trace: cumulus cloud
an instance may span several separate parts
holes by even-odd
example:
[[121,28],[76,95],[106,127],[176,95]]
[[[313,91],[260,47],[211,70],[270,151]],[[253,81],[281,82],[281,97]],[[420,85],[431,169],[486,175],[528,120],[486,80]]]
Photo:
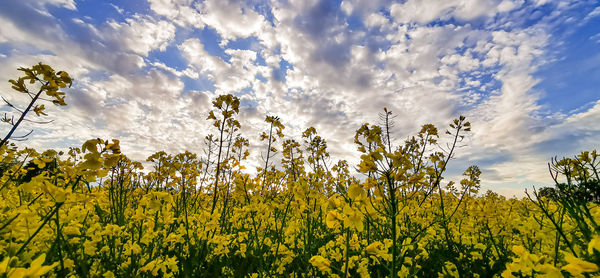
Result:
[[182,27],[190,27],[201,28],[205,26],[209,26],[217,31],[223,39],[223,43],[226,44],[227,40],[231,40],[239,37],[244,38],[257,34],[263,27],[266,23],[263,15],[259,14],[250,7],[243,4],[245,1],[204,1],[198,2],[187,0],[150,0],[150,8],[157,14],[166,17]]
[[189,0],[150,0],[150,5],[151,9],[157,14],[163,16],[177,24],[181,26],[192,26],[198,28],[204,27],[204,23],[202,21],[198,12],[192,5],[193,1]]
[[196,71],[207,76],[214,81],[218,93],[230,93],[237,92],[245,88],[251,87],[256,80],[255,77],[257,73],[261,73],[261,67],[254,65],[257,56],[256,52],[249,50],[240,50],[228,49],[224,52],[231,56],[228,63],[219,57],[213,56],[207,53],[199,39],[194,39],[185,40],[178,48],[182,51],[183,55]]
[[150,51],[157,49],[164,51],[169,42],[174,38],[175,32],[175,26],[167,21],[157,21],[146,17],[136,16],[133,18],[127,18],[125,23],[120,23],[113,21],[108,22],[106,29],[101,32],[104,34],[109,34],[111,41],[117,42],[122,44],[122,48],[128,49],[137,54],[143,56],[147,56]]
[[421,24],[425,24],[438,19],[442,19],[455,18],[461,20],[469,20],[484,16],[492,16],[498,12],[507,12],[517,7],[517,3],[507,0],[501,2],[490,0],[479,1],[479,0],[429,1],[424,2],[416,0],[409,0],[401,4],[393,4],[390,11],[391,15],[398,21],[403,23],[416,22]]
[[[68,96],[69,105],[66,109],[50,108],[51,115],[58,115],[52,126],[26,126],[39,130],[28,144],[38,147],[74,145],[92,137],[120,138],[124,151],[136,159],[143,159],[154,151],[178,152],[187,149],[201,154],[202,138],[211,130],[205,119],[212,99],[219,94],[234,93],[242,99],[241,118],[244,135],[251,139],[252,165],[258,165],[261,148],[257,135],[265,128],[264,115],[279,115],[287,127],[284,133],[297,138],[306,127],[314,126],[327,141],[334,157],[356,163],[357,155],[352,141],[354,130],[365,122],[376,123],[383,106],[395,112],[394,136],[399,143],[426,123],[434,123],[442,128],[454,117],[464,113],[473,124],[473,131],[456,159],[461,162],[480,164],[484,169],[484,184],[511,195],[520,186],[548,182],[543,168],[554,145],[566,146],[560,151],[566,154],[580,147],[592,148],[600,132],[590,128],[600,115],[600,103],[567,116],[549,112],[538,102],[542,93],[536,87],[540,80],[536,73],[540,66],[554,61],[548,50],[553,43],[552,29],[568,21],[595,17],[597,8],[576,16],[570,11],[578,5],[561,0],[553,1],[492,0],[408,1],[392,4],[387,1],[344,0],[340,3],[324,0],[302,1],[225,1],[149,0],[150,11],[119,11],[121,18],[108,18],[102,22],[91,20],[90,15],[78,14],[76,2],[63,0],[9,2],[0,12],[0,45],[9,45],[7,52],[0,46],[0,77],[7,79],[15,76],[17,67],[43,61],[72,73],[77,83]],[[57,18],[52,12],[57,8],[70,9],[75,15],[70,18]],[[190,80],[208,80],[210,88],[196,89]],[[540,13],[542,5],[551,5],[552,12]],[[207,39],[206,31],[214,33],[216,38]],[[229,46],[241,42],[241,47]]]

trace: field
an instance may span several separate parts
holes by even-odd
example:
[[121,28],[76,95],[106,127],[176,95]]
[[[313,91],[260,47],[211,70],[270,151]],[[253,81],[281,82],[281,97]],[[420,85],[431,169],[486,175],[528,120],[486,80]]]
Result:
[[[206,137],[206,156],[188,152],[173,154],[158,152],[148,158],[146,168],[122,154],[117,140],[92,139],[64,153],[51,150],[40,152],[25,148],[17,148],[5,139],[0,147],[0,275],[7,277],[87,277],[495,277],[591,277],[598,274],[600,258],[598,175],[599,156],[595,151],[552,162],[550,170],[557,183],[552,187],[529,191],[528,199],[508,199],[493,192],[479,192],[481,171],[475,166],[466,167],[462,180],[454,182],[442,178],[463,137],[471,128],[468,120],[461,116],[440,132],[432,125],[424,125],[421,131],[400,144],[391,143],[388,130],[391,113],[385,109],[380,125],[365,124],[356,131],[355,144],[362,154],[360,165],[349,165],[344,161],[333,162],[328,152],[326,139],[320,137],[314,128],[307,128],[299,142],[283,136],[284,127],[277,117],[266,117],[267,130],[263,134],[265,167],[259,168],[256,175],[246,174],[242,162],[248,158],[248,141],[239,134],[239,100],[233,95],[223,95],[213,101],[214,106],[207,120],[214,122],[214,134]],[[61,100],[57,89],[69,84],[68,76],[40,66],[31,73],[45,74],[40,80],[46,84],[39,91]],[[446,148],[436,144],[441,137],[450,139]],[[16,89],[27,90],[22,81],[14,82]],[[42,113],[44,107],[35,106],[33,112]],[[361,174],[353,175],[355,166]]]

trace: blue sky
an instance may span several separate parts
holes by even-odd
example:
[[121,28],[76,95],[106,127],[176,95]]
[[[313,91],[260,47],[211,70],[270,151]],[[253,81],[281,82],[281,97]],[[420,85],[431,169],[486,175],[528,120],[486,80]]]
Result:
[[[449,176],[454,177],[471,164],[478,164],[483,170],[483,187],[508,195],[522,195],[523,188],[550,184],[545,165],[552,156],[571,156],[581,151],[597,149],[600,136],[600,4],[596,1],[536,0],[434,0],[381,1],[375,0],[263,1],[124,0],[120,1],[30,0],[7,0],[0,5],[0,79],[7,80],[17,76],[16,68],[42,62],[67,71],[75,78],[75,84],[68,92],[66,108],[49,108],[52,124],[23,126],[35,131],[23,145],[39,148],[65,148],[96,137],[121,139],[123,151],[135,159],[142,160],[155,151],[164,150],[174,153],[186,150],[202,153],[203,139],[210,131],[206,116],[212,99],[221,94],[232,93],[242,98],[241,119],[244,135],[250,139],[253,156],[249,165],[258,165],[261,150],[258,136],[265,127],[265,115],[279,115],[286,126],[285,136],[298,138],[304,129],[313,126],[327,140],[334,159],[346,159],[354,165],[358,157],[352,142],[354,131],[364,122],[377,122],[377,113],[386,107],[397,115],[394,136],[400,142],[428,122],[443,128],[454,117],[465,115],[473,123],[473,130],[459,151]],[[14,102],[27,101],[11,93],[7,82],[1,85],[2,95]]]

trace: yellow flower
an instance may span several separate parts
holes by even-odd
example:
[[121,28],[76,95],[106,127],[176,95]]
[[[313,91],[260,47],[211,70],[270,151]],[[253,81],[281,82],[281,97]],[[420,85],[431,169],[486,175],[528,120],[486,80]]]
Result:
[[12,261],[16,260],[16,257],[5,257],[3,261],[0,264],[0,274],[2,274],[6,273],[10,271],[10,266],[9,266],[11,262]]
[[42,265],[46,258],[46,254],[42,254],[36,259],[31,262],[30,267],[26,269],[24,268],[17,268],[10,272],[8,276],[10,278],[17,277],[21,278],[28,277],[39,277],[47,273],[51,270],[58,265],[58,263],[54,263],[51,265],[44,266]]
[[588,253],[593,254],[594,250],[600,251],[600,237],[597,235],[595,235],[589,243],[588,246]]
[[341,205],[341,201],[339,197],[337,195],[333,195],[328,199],[327,206],[330,209],[334,209],[340,206]]
[[131,247],[132,254],[137,254],[141,253],[142,250],[140,246],[136,243],[134,243]]
[[163,262],[163,266],[165,266],[173,273],[178,273],[179,270],[177,265],[178,263],[177,258],[174,256],[170,257],[166,257],[168,258]]
[[71,259],[64,259],[64,264],[65,268],[69,269],[74,267],[75,265],[74,261]]
[[456,266],[451,262],[446,262],[443,268],[442,273],[439,273],[439,276],[442,277],[460,277]]
[[564,276],[559,269],[550,264],[544,264],[540,266],[535,268],[536,270],[537,271],[541,273],[538,277],[551,278],[560,278],[564,277]]
[[363,223],[363,218],[362,214],[358,211],[348,206],[347,205],[344,209],[344,214],[345,212],[346,216],[344,219],[344,224],[345,226],[356,230],[360,232],[363,231],[364,226]]
[[569,263],[561,269],[567,271],[571,274],[576,277],[581,276],[582,273],[597,272],[599,269],[597,265],[593,263],[585,261],[574,256],[570,254],[565,255],[565,260]]
[[366,200],[366,194],[365,190],[358,184],[356,183],[353,184],[352,183],[348,189],[348,194],[351,199],[355,201],[360,202],[364,200]]
[[45,108],[44,104],[40,105],[38,105],[34,107],[34,111],[36,115],[37,116],[44,115],[48,115],[44,112],[43,112]]
[[377,241],[372,243],[365,248],[366,252],[370,255],[378,256],[382,251],[383,245],[381,242]]
[[62,230],[65,235],[81,235],[81,233],[78,226],[74,225],[68,225],[64,227],[63,230]]
[[341,216],[336,210],[332,210],[328,212],[326,219],[326,224],[328,228],[335,228],[339,226],[339,220],[343,218]]
[[84,249],[84,253],[89,256],[92,256],[96,254],[96,250],[97,250],[95,242],[87,240],[83,244]]
[[506,278],[513,278],[517,277],[513,275],[511,270],[509,269],[504,270],[501,274],[501,277]]
[[146,265],[141,268],[140,269],[141,272],[152,272],[153,277],[158,275],[158,270],[159,270],[156,266],[156,260],[149,261]]
[[410,273],[410,270],[404,265],[402,265],[401,269],[397,272],[397,276],[400,278],[404,278],[409,277]]
[[329,272],[330,270],[329,265],[330,267],[330,261],[327,259],[321,256],[317,255],[318,256],[313,256],[309,261],[313,266],[318,268],[321,272]]
[[526,249],[522,246],[516,245],[512,247],[513,254],[514,253],[518,256],[522,256],[527,253],[528,253]]

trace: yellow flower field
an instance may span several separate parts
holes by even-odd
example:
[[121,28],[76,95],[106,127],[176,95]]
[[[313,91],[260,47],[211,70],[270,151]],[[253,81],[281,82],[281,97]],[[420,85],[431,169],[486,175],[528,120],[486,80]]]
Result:
[[[235,96],[225,95],[215,99],[208,120],[214,123],[214,135],[207,136],[207,157],[188,152],[177,154],[157,153],[147,158],[147,168],[121,154],[118,140],[93,139],[65,153],[49,150],[41,152],[8,144],[0,146],[0,277],[426,277],[592,277],[599,274],[600,252],[598,192],[600,156],[595,152],[585,152],[572,159],[553,161],[550,172],[557,181],[555,188],[531,191],[525,199],[508,199],[493,192],[479,192],[481,171],[475,166],[464,167],[463,180],[447,181],[443,176],[462,139],[470,130],[470,123],[462,116],[441,132],[432,125],[425,125],[419,133],[396,145],[390,141],[388,119],[393,114],[385,109],[380,125],[365,124],[356,131],[355,142],[362,155],[360,165],[350,165],[345,161],[334,162],[327,150],[327,142],[311,127],[304,132],[301,141],[285,138],[283,126],[277,117],[267,117],[262,138],[266,155],[263,167],[253,176],[245,173],[243,163],[249,157],[247,140],[239,133],[239,101]],[[447,146],[436,143],[442,138],[451,142]],[[62,101],[62,95],[50,87],[50,91]],[[25,90],[22,82],[16,81],[16,87]],[[355,166],[361,175],[351,174]],[[42,105],[34,113],[42,113]]]

